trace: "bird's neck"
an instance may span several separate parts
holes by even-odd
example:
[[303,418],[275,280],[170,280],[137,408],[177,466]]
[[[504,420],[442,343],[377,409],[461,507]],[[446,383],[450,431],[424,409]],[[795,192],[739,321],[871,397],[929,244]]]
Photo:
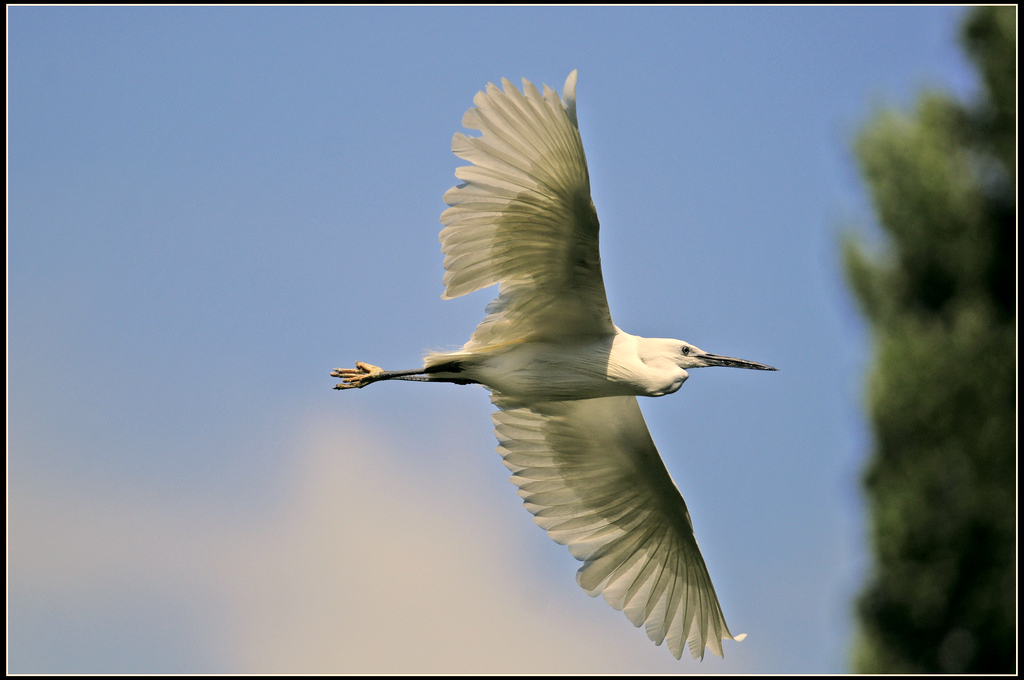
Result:
[[615,343],[615,349],[612,353],[614,368],[610,366],[610,376],[613,371],[627,381],[636,385],[639,393],[648,396],[662,396],[677,391],[688,377],[688,373],[679,366],[677,360],[679,342],[667,339],[649,338],[630,335],[619,330]]

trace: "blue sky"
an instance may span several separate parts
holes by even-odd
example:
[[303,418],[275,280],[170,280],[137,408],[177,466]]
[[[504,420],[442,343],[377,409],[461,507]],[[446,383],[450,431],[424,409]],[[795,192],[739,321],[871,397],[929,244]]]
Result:
[[[852,602],[869,566],[859,474],[871,441],[861,408],[870,339],[843,282],[839,251],[844,232],[878,241],[868,200],[849,151],[857,130],[879,106],[909,107],[923,88],[938,87],[971,97],[977,84],[956,44],[961,8],[12,8],[8,10],[8,665],[12,672],[843,672],[854,632]],[[470,336],[493,289],[443,303],[438,218],[458,164],[449,143],[476,91],[503,77],[560,87],[570,70],[579,68],[578,113],[602,230],[602,260],[614,320],[634,335],[682,338],[706,350],[768,363],[780,372],[697,371],[675,396],[640,401],[652,433],[685,499],[731,629],[749,637],[725,647],[726,659],[676,660],[599,599],[591,601],[574,582],[575,560],[531,522],[494,450],[487,395],[480,387],[402,383],[336,393],[328,371],[361,360],[392,368],[415,367],[427,349],[459,346]]]

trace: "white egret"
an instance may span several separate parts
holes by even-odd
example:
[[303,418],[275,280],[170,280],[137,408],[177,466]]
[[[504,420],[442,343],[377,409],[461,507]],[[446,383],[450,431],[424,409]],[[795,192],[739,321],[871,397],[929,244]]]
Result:
[[711,354],[680,340],[634,337],[612,324],[599,259],[597,214],[590,195],[589,177],[576,116],[576,70],[566,80],[561,100],[547,85],[542,94],[524,78],[522,92],[503,79],[504,91],[491,84],[476,97],[462,124],[481,133],[477,138],[455,133],[452,152],[472,164],[455,170],[462,183],[446,192],[440,237],[445,267],[443,298],[450,299],[499,283],[499,294],[468,342],[458,351],[429,353],[420,369],[389,371],[359,361],[354,369],[336,369],[330,374],[342,380],[337,389],[359,388],[389,379],[484,385],[498,409],[493,418],[501,456],[535,521],[583,563],[576,579],[590,596],[602,596],[659,645],[664,641],[677,659],[687,642],[694,658],[703,658],[706,646],[722,657],[722,639],[743,639],[730,633],[696,541],[686,504],[661,460],[638,405],[636,396],[662,396],[679,390],[690,369],[714,365],[775,371],[763,364]]

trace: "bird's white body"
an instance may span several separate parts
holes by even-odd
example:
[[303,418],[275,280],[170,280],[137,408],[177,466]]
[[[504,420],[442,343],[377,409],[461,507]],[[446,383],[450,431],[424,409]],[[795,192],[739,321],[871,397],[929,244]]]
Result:
[[565,338],[511,342],[468,352],[434,353],[428,359],[425,366],[441,366],[455,362],[463,369],[456,373],[439,372],[436,376],[469,379],[482,384],[505,397],[526,401],[549,401],[587,399],[614,396],[662,396],[677,391],[689,375],[673,358],[684,358],[677,352],[679,341],[645,338],[629,334],[617,328],[615,334],[595,337],[570,336]]
[[355,369],[335,369],[341,390],[393,379],[481,384],[491,390],[498,450],[534,520],[584,564],[577,574],[578,583],[592,596],[599,594],[678,658],[687,644],[694,658],[703,658],[705,647],[722,657],[722,639],[743,639],[729,632],[695,537],[686,504],[662,462],[635,398],[675,393],[688,377],[687,369],[714,365],[773,370],[761,364],[710,354],[680,340],[643,338],[625,333],[613,324],[605,293],[598,246],[599,225],[577,123],[574,70],[567,79],[561,99],[545,85],[543,95],[525,79],[522,93],[506,80],[503,91],[492,85],[476,96],[462,123],[483,133],[478,138],[456,133],[452,152],[472,164],[455,171],[463,183],[446,192],[440,239],[445,257],[444,298],[454,298],[498,283],[499,295],[467,343],[458,351],[429,353],[421,370],[388,371],[359,362]]

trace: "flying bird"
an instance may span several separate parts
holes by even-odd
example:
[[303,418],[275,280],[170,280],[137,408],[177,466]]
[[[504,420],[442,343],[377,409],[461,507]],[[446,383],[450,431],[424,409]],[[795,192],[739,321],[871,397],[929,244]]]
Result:
[[443,299],[455,298],[498,283],[500,292],[467,343],[457,351],[428,353],[421,369],[390,371],[359,361],[354,369],[334,369],[338,389],[362,388],[385,379],[484,385],[490,391],[499,453],[535,522],[582,563],[576,581],[591,597],[600,594],[659,646],[663,641],[678,660],[686,642],[693,657],[703,659],[706,648],[723,657],[722,639],[744,639],[730,633],[695,537],[687,506],[662,461],[639,408],[637,396],[657,397],[677,392],[692,369],[714,365],[776,371],[764,364],[709,353],[681,340],[643,338],[624,332],[612,323],[600,265],[597,216],[576,115],[576,70],[567,77],[561,98],[545,85],[542,93],[524,78],[522,91],[503,78],[503,90],[492,84],[477,94],[461,123],[481,135],[454,134],[452,151],[470,164],[455,171],[461,183],[446,192],[440,240],[444,256]]

